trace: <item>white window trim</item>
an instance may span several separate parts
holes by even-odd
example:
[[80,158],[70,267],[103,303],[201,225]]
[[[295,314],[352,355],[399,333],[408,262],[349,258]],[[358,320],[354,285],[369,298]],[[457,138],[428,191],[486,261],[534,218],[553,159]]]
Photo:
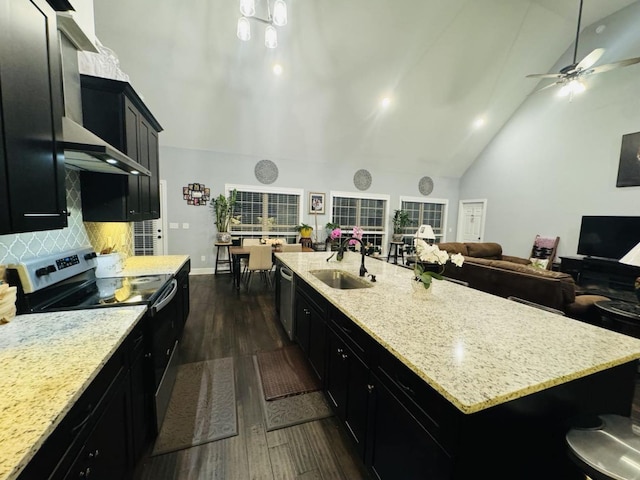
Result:
[[[300,207],[298,223],[301,224],[303,220],[304,206],[304,189],[281,187],[272,187],[251,185],[231,184],[224,184],[225,194],[227,197],[231,191],[234,190],[258,193],[266,193],[287,194],[298,195],[300,198]],[[235,235],[240,236],[271,235],[279,235],[283,236],[292,234],[289,232],[277,232],[273,231],[263,232],[234,232]]]
[[[341,197],[363,199],[386,200],[385,207],[385,218],[389,220],[390,210],[390,195],[386,194],[380,194],[360,192],[330,191],[329,194],[329,212],[328,210],[329,217],[332,221],[333,201],[335,196]],[[364,230],[364,234],[382,235],[382,247],[388,243],[389,234],[388,225],[386,225],[383,231],[370,231]]]
[[442,227],[443,233],[441,236],[441,242],[446,242],[447,241],[446,237],[448,228],[448,221],[449,201],[448,199],[430,198],[421,197],[405,196],[399,196],[399,205],[398,209],[401,209],[403,201],[408,202],[441,204],[444,205],[443,223]]

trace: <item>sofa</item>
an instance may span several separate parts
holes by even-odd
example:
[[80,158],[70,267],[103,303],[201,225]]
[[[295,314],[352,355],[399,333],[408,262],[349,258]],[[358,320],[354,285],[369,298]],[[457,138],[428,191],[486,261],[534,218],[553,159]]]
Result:
[[439,248],[451,254],[458,253],[464,255],[465,261],[462,267],[457,267],[450,262],[445,265],[444,275],[450,278],[468,283],[469,287],[506,298],[511,296],[564,312],[567,316],[589,322],[597,322],[599,315],[593,303],[608,298],[596,295],[577,295],[573,277],[566,273],[551,271],[531,265],[530,259],[504,255],[500,244],[491,242],[463,243],[457,241],[438,244]]

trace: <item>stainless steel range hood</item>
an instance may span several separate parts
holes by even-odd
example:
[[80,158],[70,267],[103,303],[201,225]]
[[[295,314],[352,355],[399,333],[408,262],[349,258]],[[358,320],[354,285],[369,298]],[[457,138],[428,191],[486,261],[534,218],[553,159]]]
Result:
[[139,175],[152,176],[150,171],[126,155],[65,115],[62,120],[63,131],[65,164],[77,170],[104,173],[128,175]]
[[61,31],[60,42],[62,58],[65,117],[62,118],[63,134],[63,147],[66,166],[71,169],[111,174],[151,176],[151,172],[146,168],[122,152],[93,133],[82,125],[82,106],[80,80],[78,68],[77,50],[73,43]]

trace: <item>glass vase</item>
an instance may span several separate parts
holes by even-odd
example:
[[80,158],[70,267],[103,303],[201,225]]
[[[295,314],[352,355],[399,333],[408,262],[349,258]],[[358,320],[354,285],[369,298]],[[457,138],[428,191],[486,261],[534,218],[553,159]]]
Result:
[[421,299],[428,299],[432,296],[433,288],[434,281],[431,281],[427,288],[423,282],[414,280],[412,278],[411,282],[413,293],[413,297]]

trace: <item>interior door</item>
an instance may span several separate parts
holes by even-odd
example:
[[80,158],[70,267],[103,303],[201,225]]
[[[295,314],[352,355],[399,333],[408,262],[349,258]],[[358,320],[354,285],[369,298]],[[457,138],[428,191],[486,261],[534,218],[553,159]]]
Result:
[[462,242],[483,242],[486,210],[486,200],[478,200],[474,201],[460,201],[457,235],[457,241]]

